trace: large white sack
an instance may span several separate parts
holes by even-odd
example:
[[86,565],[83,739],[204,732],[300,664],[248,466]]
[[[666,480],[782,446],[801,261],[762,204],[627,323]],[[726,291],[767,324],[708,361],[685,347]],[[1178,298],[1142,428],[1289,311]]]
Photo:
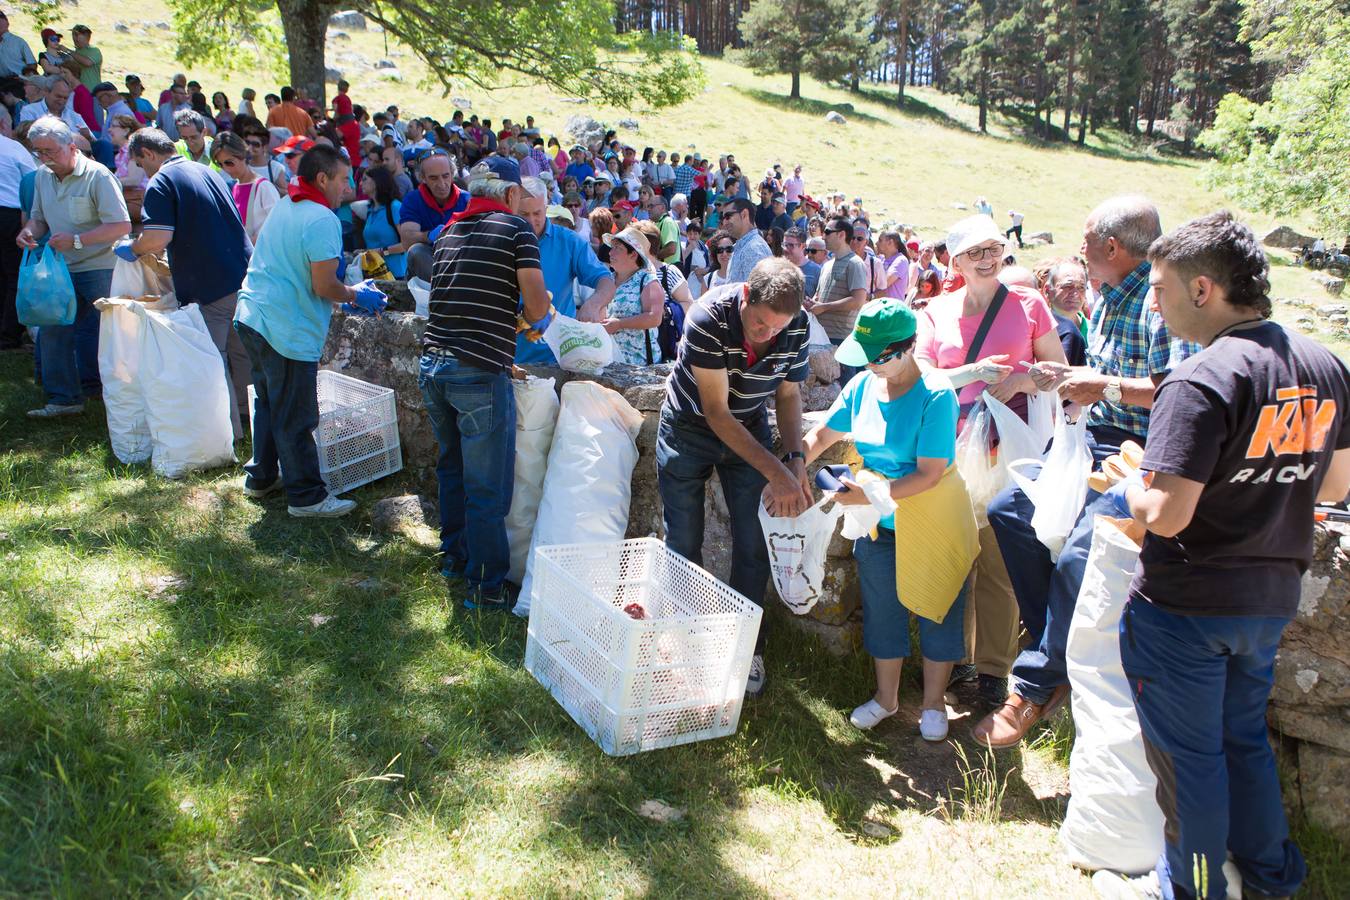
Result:
[[643,422],[642,415],[618,393],[589,381],[574,381],[562,387],[561,406],[548,459],[542,494],[521,590],[513,612],[527,618],[532,599],[534,548],[559,544],[621,542],[626,533],[631,495],[631,476],[638,457],[636,438]]
[[1155,797],[1156,779],[1147,762],[1132,692],[1121,661],[1119,627],[1140,548],[1108,518],[1096,517],[1092,545],[1068,635],[1066,661],[1076,735],[1070,762],[1070,803],[1058,836],[1072,864],[1087,869],[1108,869],[1133,875],[1145,873],[1155,865],[1163,849],[1163,817]]
[[529,376],[524,380],[512,379],[516,408],[514,483],[511,507],[505,521],[511,556],[509,580],[519,585],[523,579],[533,531],[541,500],[549,452],[552,444],[560,405],[554,379]]
[[163,477],[178,478],[194,470],[235,463],[224,362],[211,338],[196,303],[170,313],[148,310],[140,303],[128,307],[142,318],[140,375],[152,445],[152,468]]

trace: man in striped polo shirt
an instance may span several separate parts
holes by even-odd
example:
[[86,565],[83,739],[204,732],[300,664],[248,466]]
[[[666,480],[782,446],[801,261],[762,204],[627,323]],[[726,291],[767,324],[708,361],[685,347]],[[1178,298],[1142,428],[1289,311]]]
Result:
[[523,301],[523,317],[542,333],[551,314],[534,230],[517,212],[524,197],[517,162],[503,157],[491,157],[474,166],[469,175],[470,202],[463,211],[454,215],[435,244],[428,320],[418,380],[439,446],[437,469],[441,523],[442,574],[467,582],[466,608],[510,610],[517,588],[506,581],[510,552],[503,520],[511,505],[515,449],[515,403],[510,381],[519,305]]
[[[730,516],[732,539],[730,586],[761,606],[770,573],[768,555],[758,516],[761,500],[773,516],[797,516],[813,503],[802,448],[802,412],[800,387],[807,374],[807,316],[802,309],[803,278],[799,269],[786,258],[768,258],[756,264],[745,282],[724,285],[705,294],[691,310],[677,360],[669,378],[659,424],[656,454],[667,546],[696,565],[702,562],[706,482],[716,470]],[[766,622],[762,620],[746,690],[749,696],[759,696],[767,683],[763,655]],[[785,454],[780,460],[771,450],[772,439],[766,406],[770,396],[774,396],[777,424]]]

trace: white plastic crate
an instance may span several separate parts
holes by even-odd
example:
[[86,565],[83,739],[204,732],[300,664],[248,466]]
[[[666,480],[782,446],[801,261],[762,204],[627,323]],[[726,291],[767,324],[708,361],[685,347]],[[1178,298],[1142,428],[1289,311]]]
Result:
[[[332,494],[340,494],[401,470],[402,464],[394,391],[331,371],[321,370],[317,373],[317,390],[320,421],[314,433],[319,458],[320,474]],[[249,386],[249,411],[252,418],[255,390]]]
[[[701,568],[673,553],[654,537],[609,544],[560,545],[536,548],[525,666],[608,755],[621,756],[735,733],[763,610]],[[623,608],[636,602],[646,617],[635,620]]]

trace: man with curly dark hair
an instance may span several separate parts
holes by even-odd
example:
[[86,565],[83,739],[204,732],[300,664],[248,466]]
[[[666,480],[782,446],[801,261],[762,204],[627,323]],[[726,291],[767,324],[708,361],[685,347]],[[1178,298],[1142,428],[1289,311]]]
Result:
[[1280,635],[1299,607],[1301,576],[1311,562],[1315,503],[1344,500],[1350,487],[1350,370],[1326,348],[1271,321],[1267,259],[1252,231],[1224,211],[1194,220],[1155,240],[1149,251],[1152,297],[1173,334],[1205,346],[1171,371],[1155,392],[1142,470],[1106,491],[1117,512],[1147,529],[1121,624],[1120,645],[1165,821],[1165,850],[1155,877],[1141,883],[1098,873],[1105,896],[1228,897],[1224,864],[1229,853],[1248,895],[1281,896],[1295,893],[1307,872],[1304,859],[1290,838],[1265,716]]

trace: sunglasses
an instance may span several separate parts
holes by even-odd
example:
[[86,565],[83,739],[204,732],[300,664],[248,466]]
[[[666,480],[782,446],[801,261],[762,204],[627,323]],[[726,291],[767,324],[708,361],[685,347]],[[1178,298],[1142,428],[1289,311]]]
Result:
[[810,248],[805,251],[808,253],[820,253],[822,254],[828,252],[824,249],[820,248]]
[[730,245],[726,246],[718,246],[714,248],[713,252],[716,254],[734,252],[734,246]]
[[904,350],[893,350],[880,355],[871,361],[870,365],[881,366],[903,355]]
[[868,238],[865,236],[855,235],[850,238],[851,241],[855,242],[862,241],[866,241]]

